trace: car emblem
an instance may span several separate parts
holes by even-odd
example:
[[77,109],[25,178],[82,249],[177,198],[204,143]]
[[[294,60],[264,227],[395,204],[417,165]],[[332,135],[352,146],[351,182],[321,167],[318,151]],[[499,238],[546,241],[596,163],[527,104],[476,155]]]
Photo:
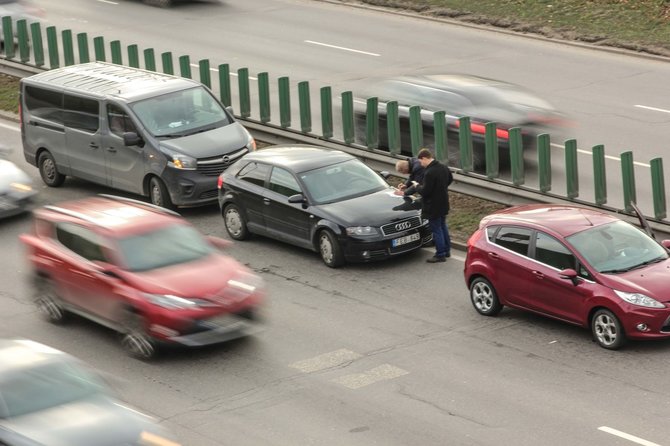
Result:
[[230,157],[228,155],[224,155],[222,158],[222,162],[225,164],[228,164],[230,161]]
[[395,225],[395,229],[398,231],[406,230],[411,228],[412,226],[411,222],[407,221],[399,223],[398,223]]

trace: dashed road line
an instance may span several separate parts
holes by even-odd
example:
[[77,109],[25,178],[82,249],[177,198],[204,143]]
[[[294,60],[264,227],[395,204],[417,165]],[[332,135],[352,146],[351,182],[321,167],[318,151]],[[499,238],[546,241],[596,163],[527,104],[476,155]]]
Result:
[[379,54],[355,49],[344,47],[318,42],[309,40],[305,40],[304,42],[310,44],[336,49],[367,55],[375,57],[380,57],[381,55]]
[[643,446],[661,446],[661,445],[641,438],[618,430],[605,426],[600,426],[598,430],[611,434]]
[[670,113],[670,110],[663,109],[659,108],[641,105],[634,105],[634,107],[655,111],[666,113]]
[[383,364],[366,372],[346,375],[332,380],[331,381],[342,385],[351,389],[358,389],[380,381],[388,380],[409,374],[409,372],[403,369],[387,364]]
[[362,357],[362,355],[346,349],[340,349],[335,351],[323,354],[315,357],[290,364],[290,367],[297,369],[305,373],[310,373],[338,366]]

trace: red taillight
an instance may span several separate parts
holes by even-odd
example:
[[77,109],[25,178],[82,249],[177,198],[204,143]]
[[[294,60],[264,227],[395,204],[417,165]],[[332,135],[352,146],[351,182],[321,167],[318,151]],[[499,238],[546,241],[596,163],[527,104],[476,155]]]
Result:
[[217,188],[220,189],[222,188],[223,182],[223,175],[221,175],[218,177],[217,184]]
[[[485,124],[477,123],[471,123],[471,132],[484,135],[486,132],[486,128]],[[496,134],[498,138],[503,139],[509,139],[509,132],[504,129],[496,128]],[[460,121],[455,121],[455,125],[458,129],[460,126]]]

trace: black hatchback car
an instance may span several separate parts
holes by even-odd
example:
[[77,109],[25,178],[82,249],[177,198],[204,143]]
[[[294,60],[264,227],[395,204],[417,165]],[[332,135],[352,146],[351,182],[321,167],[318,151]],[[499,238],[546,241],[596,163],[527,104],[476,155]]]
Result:
[[420,203],[394,194],[394,189],[378,174],[355,157],[344,152],[309,146],[275,146],[256,152],[247,154],[221,174],[218,184],[220,208],[227,232],[235,240],[244,240],[252,233],[263,235],[319,252],[325,264],[330,267],[339,267],[347,261],[362,262],[388,258],[395,255],[416,250],[432,240],[432,235],[427,224],[420,216]]

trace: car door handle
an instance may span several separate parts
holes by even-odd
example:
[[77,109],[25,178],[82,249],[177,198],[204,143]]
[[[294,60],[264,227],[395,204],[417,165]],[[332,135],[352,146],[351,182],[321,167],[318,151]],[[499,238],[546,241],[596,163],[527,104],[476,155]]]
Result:
[[99,148],[99,145],[98,145],[94,143],[90,143],[89,146],[91,149],[95,149]]
[[271,200],[268,198],[264,198],[263,200],[264,204],[269,205],[271,204]]
[[537,271],[534,271],[532,272],[535,277],[539,279],[544,279],[545,275],[541,272]]
[[107,147],[107,151],[110,152],[114,153],[118,150],[116,148],[112,147]]
[[488,255],[490,258],[495,259],[496,259],[496,260],[500,258],[500,257],[497,253],[489,252]]

